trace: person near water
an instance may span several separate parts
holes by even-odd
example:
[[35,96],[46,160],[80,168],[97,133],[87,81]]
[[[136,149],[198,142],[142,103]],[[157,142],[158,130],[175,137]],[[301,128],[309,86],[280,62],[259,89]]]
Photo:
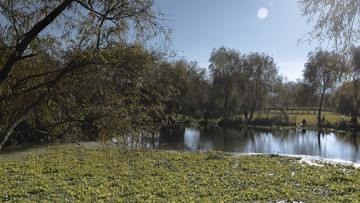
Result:
[[305,127],[306,123],[306,119],[304,118],[302,121],[302,126]]

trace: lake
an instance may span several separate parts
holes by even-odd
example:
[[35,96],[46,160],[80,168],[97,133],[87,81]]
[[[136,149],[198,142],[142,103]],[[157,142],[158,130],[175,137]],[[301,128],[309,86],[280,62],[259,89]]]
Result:
[[[122,140],[127,146],[132,147],[158,148],[163,149],[181,151],[200,152],[204,152],[212,150],[218,150],[230,152],[240,155],[243,154],[254,154],[259,153],[284,155],[293,156],[299,156],[304,160],[314,163],[315,160],[347,164],[351,164],[356,163],[360,168],[360,158],[358,146],[360,135],[347,133],[340,134],[325,132],[321,133],[316,131],[297,129],[275,129],[271,130],[248,128],[226,128],[215,126],[211,126],[207,128],[191,127],[184,127],[176,126],[171,133],[162,133],[152,136],[130,136]],[[39,147],[23,148],[25,149],[7,152],[3,151],[0,155],[8,155],[6,156],[0,156],[0,160],[5,159],[19,159],[29,152],[42,154],[47,151],[46,145],[40,145]],[[92,142],[84,142],[81,144],[88,148],[101,147],[100,143]],[[69,146],[73,144],[62,144],[59,146]],[[117,139],[112,140],[117,142]]]
[[322,133],[315,131],[296,129],[287,129],[267,130],[243,128],[242,129],[224,128],[214,126],[209,128],[189,127],[176,127],[171,135],[169,134],[160,136],[160,140],[155,145],[162,148],[176,150],[196,151],[203,152],[211,150],[217,150],[240,153],[262,153],[288,155],[296,155],[315,156],[322,159],[342,160],[355,163],[360,163],[360,158],[358,146],[360,136],[353,134]]

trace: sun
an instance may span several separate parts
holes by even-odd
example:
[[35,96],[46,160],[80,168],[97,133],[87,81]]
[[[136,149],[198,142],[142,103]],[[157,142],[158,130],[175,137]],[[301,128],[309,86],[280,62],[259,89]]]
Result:
[[268,15],[268,10],[265,8],[260,8],[257,13],[258,18],[261,19],[265,19]]

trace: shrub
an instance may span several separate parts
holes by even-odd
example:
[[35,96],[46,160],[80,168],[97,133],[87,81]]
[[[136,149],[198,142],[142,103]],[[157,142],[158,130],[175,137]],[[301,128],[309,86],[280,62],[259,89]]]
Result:
[[337,126],[338,129],[346,131],[347,129],[347,121],[345,117],[343,116],[341,116],[338,121]]
[[256,118],[250,121],[249,123],[252,125],[258,125],[267,126],[271,126],[273,123],[272,119],[271,119],[268,117],[260,117]]
[[235,116],[230,118],[224,119],[226,118],[221,119],[218,123],[219,126],[226,126],[241,125],[243,122],[241,116]]

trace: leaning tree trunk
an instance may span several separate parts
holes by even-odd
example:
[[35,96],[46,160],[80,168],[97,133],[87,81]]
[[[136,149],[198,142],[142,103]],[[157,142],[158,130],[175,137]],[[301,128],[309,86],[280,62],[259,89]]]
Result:
[[286,106],[281,107],[281,105],[279,108],[285,118],[285,121],[288,122],[289,122],[289,117],[286,112],[285,110]]
[[89,65],[95,62],[91,61],[87,61],[76,63],[77,64],[72,63],[68,63],[70,64],[65,68],[52,80],[48,82],[48,85],[46,89],[34,102],[30,104],[23,110],[16,114],[12,120],[10,120],[10,121],[6,128],[3,132],[0,132],[0,150],[4,145],[11,135],[14,130],[17,126],[20,123],[34,110],[43,103],[53,90],[53,89],[65,75],[75,70]]
[[5,80],[8,76],[16,62],[24,58],[22,55],[30,43],[36,38],[38,34],[42,31],[60,15],[74,0],[65,0],[64,2],[57,7],[42,20],[37,23],[31,30],[24,35],[24,37],[19,44],[15,47],[15,51],[11,54],[0,71],[0,84],[5,81]]
[[47,94],[47,92],[45,92],[37,98],[33,103],[26,107],[23,111],[19,113],[11,120],[10,121],[7,128],[0,134],[0,151],[5,144],[7,140],[8,140],[12,133],[19,123],[21,123],[26,117],[28,115],[39,105],[43,102]]
[[[31,30],[26,33],[21,41],[15,48],[15,50],[9,57],[6,61],[3,67],[0,71],[0,84],[5,81],[10,73],[16,62],[27,57],[22,56],[24,52],[28,46],[38,35],[41,32],[49,25],[67,8],[69,7],[74,0],[66,0],[58,6],[43,19],[36,24],[34,26]],[[48,92],[44,92],[44,93],[36,99],[33,103],[26,107],[23,111],[18,113],[13,119],[11,119],[4,131],[0,133],[0,149],[2,148],[11,135],[13,131],[17,126],[21,122],[25,119],[26,116],[44,100]],[[56,78],[49,86],[55,85],[59,78]]]

